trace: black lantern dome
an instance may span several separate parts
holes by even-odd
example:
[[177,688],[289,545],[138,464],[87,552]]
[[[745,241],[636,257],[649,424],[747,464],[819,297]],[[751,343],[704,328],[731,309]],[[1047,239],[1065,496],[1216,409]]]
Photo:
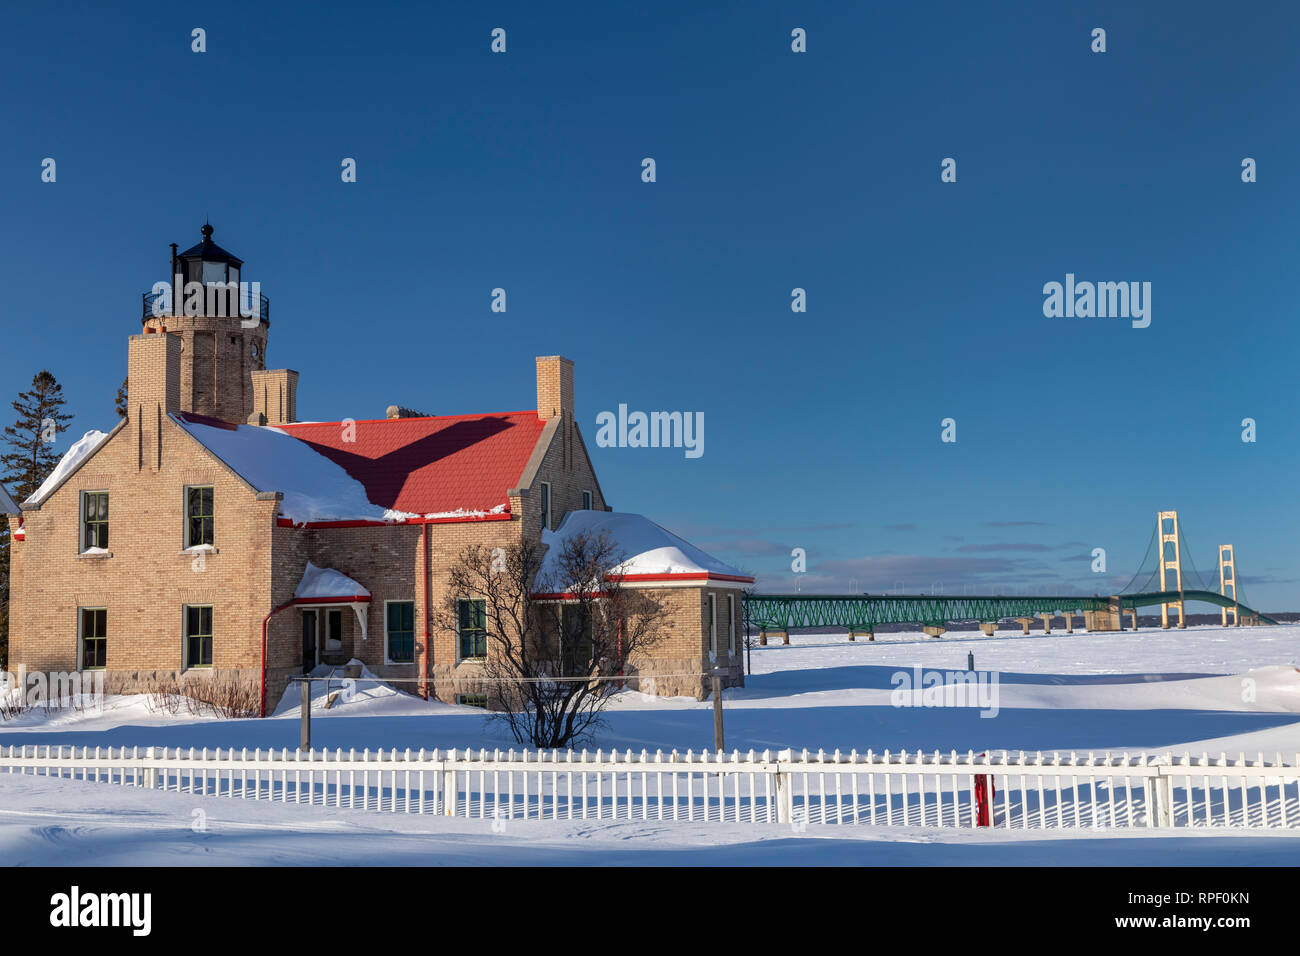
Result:
[[154,291],[143,294],[143,322],[148,323],[150,319],[177,315],[190,294],[186,291],[196,285],[211,288],[218,285],[236,297],[223,300],[228,305],[224,311],[213,313],[219,316],[245,318],[256,316],[269,327],[269,299],[261,294],[259,284],[253,282],[251,293],[241,283],[243,260],[216,244],[212,239],[214,228],[206,221],[201,230],[202,240],[183,252],[177,252],[177,244],[171,244],[171,266],[168,284],[172,287],[164,292],[155,284]]
[[177,267],[176,272],[182,275],[184,282],[199,282],[205,284],[209,282],[239,282],[243,260],[225,250],[212,241],[213,227],[206,222],[201,230],[203,241],[176,255]]

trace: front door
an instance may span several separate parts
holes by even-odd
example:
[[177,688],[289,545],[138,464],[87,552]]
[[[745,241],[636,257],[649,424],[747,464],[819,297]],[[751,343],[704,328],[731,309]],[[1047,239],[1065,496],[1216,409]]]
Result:
[[317,666],[318,660],[317,629],[317,612],[313,610],[308,610],[302,612],[302,669],[305,674]]

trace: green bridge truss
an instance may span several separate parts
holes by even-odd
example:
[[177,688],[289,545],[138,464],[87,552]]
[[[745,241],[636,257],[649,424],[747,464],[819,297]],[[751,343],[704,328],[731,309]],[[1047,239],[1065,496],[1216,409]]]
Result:
[[[977,621],[988,622],[1060,612],[1105,611],[1111,607],[1111,598],[1100,596],[996,596],[751,594],[744,597],[745,612],[751,624],[766,630],[787,630],[793,628],[839,627],[870,631],[876,624],[897,623],[914,623],[941,627],[956,621]],[[1228,608],[1238,607],[1243,615],[1257,616],[1262,623],[1277,624],[1275,620],[1211,591],[1187,590],[1180,595],[1183,601],[1200,601]],[[1179,591],[1120,595],[1121,609],[1146,607],[1180,600]]]
[[[1262,624],[1277,625],[1277,621],[1229,598],[1212,591],[1200,590],[1184,590],[1181,594],[1184,601],[1198,601],[1231,609],[1238,608],[1243,616],[1255,616]],[[1179,600],[1179,592],[1152,592],[1120,595],[1121,604],[1124,609],[1146,607]]]

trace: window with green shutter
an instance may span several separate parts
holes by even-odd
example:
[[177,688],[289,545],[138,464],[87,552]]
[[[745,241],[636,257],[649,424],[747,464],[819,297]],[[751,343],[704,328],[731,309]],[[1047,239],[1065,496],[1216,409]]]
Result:
[[485,600],[459,600],[458,607],[459,656],[461,660],[485,658],[487,645]]
[[387,603],[386,620],[387,650],[389,663],[414,663],[414,642],[415,633],[413,601],[391,601]]

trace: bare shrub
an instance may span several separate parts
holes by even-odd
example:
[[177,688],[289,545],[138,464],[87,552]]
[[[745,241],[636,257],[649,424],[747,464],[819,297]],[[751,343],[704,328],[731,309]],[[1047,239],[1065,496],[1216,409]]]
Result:
[[466,548],[451,571],[447,596],[438,624],[454,634],[464,625],[462,601],[483,601],[482,620],[471,622],[485,634],[486,646],[481,668],[482,685],[494,714],[506,723],[516,740],[541,748],[564,748],[585,740],[598,725],[615,681],[626,673],[629,657],[652,646],[664,636],[665,609],[644,591],[624,587],[616,570],[624,559],[607,535],[580,534],[568,539],[553,560],[553,573],[543,574],[543,547],[527,542],[497,551],[477,545]]

